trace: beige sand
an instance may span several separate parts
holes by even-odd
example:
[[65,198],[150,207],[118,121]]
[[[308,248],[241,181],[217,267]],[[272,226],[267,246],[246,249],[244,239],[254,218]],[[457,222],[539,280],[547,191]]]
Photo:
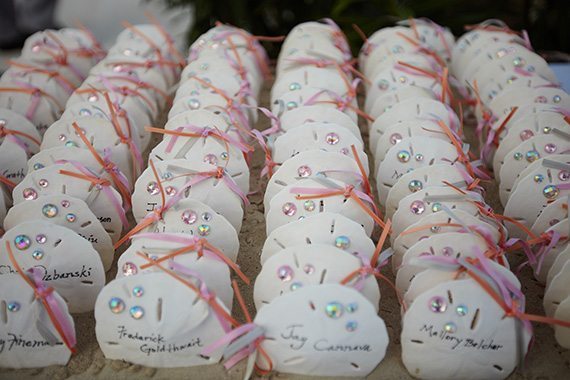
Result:
[[[65,367],[56,366],[39,369],[11,371],[0,370],[0,379],[118,379],[243,379],[244,362],[228,372],[220,365],[172,369],[160,369],[148,368],[119,361],[106,360],[98,347],[94,331],[95,323],[92,312],[75,317],[78,344],[77,348],[78,352]],[[565,350],[556,344],[552,329],[545,325],[535,325],[535,342],[526,362],[525,369],[512,375],[510,379],[555,379],[570,378],[570,351]],[[373,379],[411,379],[401,361],[400,334],[400,311],[395,295],[391,288],[384,283],[380,283],[382,295],[380,314],[386,323],[390,338],[390,343],[386,357],[368,378]],[[240,252],[238,262],[245,274],[253,281],[260,270],[259,255],[266,236],[261,192],[250,197],[251,205],[247,208],[240,238]],[[527,297],[529,313],[542,314],[542,300],[544,289],[533,277],[527,267],[521,275],[523,290]],[[259,149],[254,155],[251,179],[252,189],[258,189],[260,183],[258,179],[263,163],[263,154]],[[503,211],[498,199],[497,187],[493,184],[487,187],[487,199],[497,212]],[[254,315],[255,311],[252,299],[253,287],[241,283],[240,288],[250,311]],[[287,379],[302,379],[307,377],[276,374],[272,378]],[[514,254],[510,260],[514,268],[522,261],[520,254]],[[240,320],[244,320],[238,305],[234,303],[234,315]],[[268,121],[262,118],[257,126],[258,130],[268,128]],[[262,99],[267,103],[270,84],[266,84]],[[392,272],[384,267],[383,273],[393,280]],[[466,131],[469,135],[467,139],[474,143],[473,134]],[[114,278],[115,268],[108,276],[108,280]],[[373,237],[378,238],[378,230]],[[362,133],[367,141],[366,133]]]

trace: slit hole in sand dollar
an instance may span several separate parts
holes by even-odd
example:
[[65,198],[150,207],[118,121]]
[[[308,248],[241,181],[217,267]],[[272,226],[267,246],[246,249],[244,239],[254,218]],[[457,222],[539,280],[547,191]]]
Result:
[[316,308],[313,302],[311,301],[309,301],[309,306],[314,312],[316,309]]
[[287,183],[281,180],[276,180],[275,183],[282,186],[287,186]]
[[305,237],[307,238],[305,239],[307,244],[312,244],[311,239],[309,237]]
[[323,212],[324,210],[324,200],[320,200],[319,205],[319,212]]
[[158,298],[157,309],[157,317],[158,321],[161,321],[162,319],[163,301],[163,299],[162,298]]
[[108,341],[107,343],[106,341],[106,344],[111,345],[117,345],[120,343],[112,341]]
[[477,308],[474,314],[474,316],[471,322],[471,323],[470,327],[472,331],[473,330],[475,329],[478,323],[479,319],[479,314],[480,310],[481,309]]
[[502,373],[503,369],[501,366],[500,366],[495,364],[495,365],[492,366],[499,371],[501,371]]
[[420,340],[418,340],[412,339],[411,342],[417,344],[424,344],[424,342]]
[[352,362],[350,363],[353,368],[359,370],[357,369],[361,369],[360,368],[356,363]]
[[205,360],[209,361],[210,359],[210,357],[202,354],[198,354],[199,357]]
[[450,304],[453,304],[453,298],[451,292],[448,290],[447,292],[448,300]]
[[330,231],[331,234],[333,234],[335,229],[335,220],[333,220],[331,224]]
[[84,228],[92,224],[92,222],[90,221],[88,221],[80,225],[81,228]]
[[328,269],[324,269],[321,273],[320,282],[318,283],[323,284],[326,276],[327,270]]
[[6,324],[7,322],[7,306],[6,301],[3,300],[0,304],[0,318],[2,322],[2,323]]
[[54,244],[54,248],[56,248],[62,241],[61,239],[57,239]]
[[89,285],[93,285],[93,281],[86,280],[82,280],[81,283],[84,284]]
[[283,363],[285,364],[289,364],[298,363],[304,361],[304,357],[300,356],[296,356],[296,357],[289,358],[284,360]]

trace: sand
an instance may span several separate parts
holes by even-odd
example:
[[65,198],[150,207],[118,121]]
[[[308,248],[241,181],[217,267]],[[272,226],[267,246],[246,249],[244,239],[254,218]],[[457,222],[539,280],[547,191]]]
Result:
[[[24,370],[0,370],[0,379],[118,379],[242,379],[245,365],[244,361],[227,372],[220,364],[215,365],[185,368],[165,369],[150,368],[114,360],[106,360],[98,346],[95,335],[95,321],[92,312],[75,316],[77,336],[77,353],[71,359],[67,366],[55,366],[44,368]],[[538,380],[570,378],[570,352],[557,345],[553,335],[553,329],[546,325],[535,324],[535,341],[525,363],[525,368],[512,374],[509,379],[534,379]],[[382,298],[380,309],[380,315],[387,325],[390,341],[386,357],[368,377],[370,379],[411,379],[401,361],[400,333],[401,329],[400,309],[393,291],[387,284],[380,282]],[[247,207],[243,224],[240,234],[240,249],[238,263],[245,274],[253,281],[260,271],[259,256],[266,236],[265,231],[263,200],[263,191],[250,196],[251,205]],[[542,303],[544,288],[533,278],[530,270],[526,267],[519,276],[527,299],[527,312],[535,314],[543,314]],[[253,190],[260,188],[259,174],[262,168],[264,157],[259,148],[254,154],[251,170],[251,186]],[[498,200],[498,189],[495,183],[486,186],[488,203],[498,212],[502,212],[502,208]],[[253,287],[240,282],[240,289],[250,312],[255,316],[255,310],[252,297]],[[522,260],[521,253],[514,253],[509,259],[514,269]],[[271,378],[288,379],[301,379],[314,377],[273,374]],[[268,102],[270,84],[267,83],[262,94],[262,105]],[[256,128],[265,130],[269,125],[267,119],[261,117]],[[234,302],[234,316],[243,321],[243,316],[238,305]],[[466,127],[467,140],[473,144],[476,143],[471,129]],[[115,277],[116,263],[107,277],[108,282]],[[395,279],[388,267],[383,268],[383,272],[388,278]],[[366,142],[367,138],[365,128],[361,128]],[[375,231],[373,238],[377,239],[380,231]]]

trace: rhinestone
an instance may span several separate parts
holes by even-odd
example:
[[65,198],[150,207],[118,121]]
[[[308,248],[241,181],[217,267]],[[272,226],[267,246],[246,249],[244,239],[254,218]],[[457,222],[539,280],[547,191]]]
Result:
[[522,67],[525,63],[524,59],[523,59],[520,57],[515,57],[517,58],[513,59],[513,65],[516,67]]
[[169,180],[173,178],[173,174],[170,172],[166,172],[162,174],[162,178],[165,180]]
[[501,58],[505,56],[507,54],[507,50],[504,48],[500,48],[502,49],[499,49],[496,53],[497,58]]
[[438,233],[440,230],[440,226],[432,226],[430,229],[431,232],[434,233]]
[[61,202],[61,206],[65,208],[68,208],[70,206],[70,202],[67,200],[62,200]]
[[341,249],[345,249],[349,248],[350,245],[350,241],[349,237],[345,236],[338,236],[335,240],[335,245],[336,247]]
[[330,145],[336,145],[339,141],[339,135],[333,132],[328,134],[327,134],[325,138],[326,143]]
[[422,190],[423,186],[422,182],[418,180],[411,180],[408,185],[409,190],[412,192],[416,192]]
[[535,178],[533,178],[536,183],[541,183],[543,181],[544,177],[543,175],[539,174],[538,174],[533,177]]
[[26,235],[19,235],[15,237],[14,242],[15,245],[17,249],[21,250],[25,250],[29,248],[31,244],[31,242],[28,236]]
[[47,238],[46,235],[42,234],[37,234],[39,235],[36,235],[35,239],[38,244],[45,244],[47,242]]
[[559,223],[561,221],[557,219],[552,219],[549,223],[549,224],[551,227]]
[[570,178],[570,172],[566,171],[567,170],[563,170],[559,172],[558,177],[561,181],[568,181]]
[[210,231],[210,226],[205,224],[202,224],[198,226],[198,232],[200,236],[205,236],[209,235]]
[[202,63],[200,66],[200,69],[205,70],[206,70],[210,67],[209,66],[207,63]]
[[27,188],[23,190],[23,196],[25,200],[34,200],[37,198],[37,194],[35,190],[31,188]]
[[203,161],[204,162],[213,165],[217,165],[218,160],[217,159],[216,155],[212,154],[208,154],[204,156]]
[[88,109],[84,108],[79,111],[79,116],[91,116],[92,114],[92,112]]
[[229,157],[229,156],[228,152],[225,152],[225,151],[221,153],[220,156],[223,159],[221,160],[227,161]]
[[410,210],[413,214],[418,215],[422,214],[425,210],[425,206],[424,202],[420,200],[415,200],[417,201],[413,201],[410,206]]
[[211,220],[212,219],[212,215],[208,212],[204,212],[201,216],[202,220],[206,221],[207,222]]
[[438,296],[434,297],[430,300],[428,305],[430,310],[433,312],[438,313],[442,313],[446,311],[447,305],[445,299],[442,297]]
[[141,286],[138,286],[134,287],[132,292],[135,297],[140,297],[144,294],[144,290]]
[[172,196],[176,195],[177,191],[178,190],[174,187],[172,186],[168,186],[165,188],[165,192],[168,196]]
[[527,152],[526,152],[525,156],[527,161],[529,162],[533,162],[540,158],[540,157],[539,153],[535,150],[531,150]]
[[303,286],[302,283],[296,282],[295,282],[291,284],[290,289],[292,291],[294,291],[298,289]]
[[305,165],[303,165],[298,168],[297,172],[299,176],[300,177],[304,177],[302,178],[309,177],[312,173],[312,171],[310,167]]
[[448,333],[455,333],[457,329],[457,327],[454,322],[449,322],[444,325],[444,330]]
[[116,65],[113,67],[113,71],[116,72],[121,72],[123,69],[124,68],[120,65]]
[[45,179],[41,179],[38,181],[38,185],[43,188],[46,188],[49,184],[49,182]]
[[58,137],[59,141],[64,141],[66,140],[66,136],[62,134],[61,133]]
[[49,218],[53,218],[53,217],[57,216],[58,212],[58,207],[53,204],[47,204],[42,207],[42,211],[43,215]]
[[555,103],[559,103],[561,101],[561,97],[559,95],[555,95],[553,98],[553,102]]
[[136,265],[134,263],[130,262],[125,262],[122,267],[122,271],[124,276],[129,276],[134,275],[138,273],[138,269]]
[[9,304],[8,302],[7,309],[11,312],[18,312],[20,309],[20,304],[17,302],[10,302]]
[[314,211],[315,207],[315,202],[311,200],[306,200],[304,203],[304,209],[307,211]]
[[387,80],[383,79],[382,78],[379,82],[378,80],[378,88],[382,90],[386,90],[389,86],[389,82]]
[[547,126],[543,128],[543,133],[545,134],[549,134],[551,132],[552,128]]
[[114,297],[110,299],[108,304],[111,311],[116,314],[120,313],[124,310],[125,306],[124,302],[120,298]]
[[340,151],[341,154],[347,155],[349,154],[349,150],[346,148],[342,148]]
[[314,273],[315,272],[315,268],[314,266],[310,264],[306,264],[303,269],[306,274],[310,275]]
[[390,136],[390,143],[393,145],[395,145],[402,141],[402,137],[401,134],[397,133],[395,133]]
[[299,90],[301,89],[301,85],[299,83],[295,82],[294,82],[289,85],[289,90],[292,91]]
[[40,163],[36,163],[33,165],[33,169],[36,170],[38,170],[44,168],[44,165]]
[[186,224],[194,224],[197,219],[197,215],[194,211],[190,210],[185,210],[181,215],[181,217],[182,221]]
[[532,72],[536,71],[535,70],[535,67],[531,65],[527,66],[527,71]]
[[437,212],[441,210],[442,208],[442,207],[441,203],[437,202],[433,203],[431,208],[432,212]]
[[152,181],[147,184],[147,192],[151,195],[155,195],[159,193],[161,191],[157,182]]
[[200,108],[200,101],[196,99],[192,98],[194,99],[189,99],[188,104],[189,108],[195,110]]
[[557,149],[556,145],[552,143],[547,143],[549,144],[546,144],[544,149],[547,153],[551,154],[555,153]]
[[456,313],[460,316],[465,316],[468,312],[468,307],[465,305],[458,305],[456,308]]
[[348,304],[345,308],[345,310],[349,313],[353,313],[358,310],[358,304],[353,302],[353,303]]
[[32,253],[32,257],[36,260],[41,260],[43,258],[44,254],[45,253],[41,250],[36,250]]
[[409,161],[410,157],[410,153],[409,152],[405,150],[402,150],[397,153],[397,157],[399,161],[404,163]]
[[131,56],[133,52],[132,50],[127,48],[128,49],[124,49],[123,51],[123,55],[127,56]]
[[75,142],[70,140],[71,141],[67,141],[65,144],[66,147],[78,147],[78,146]]
[[277,276],[280,280],[284,282],[291,281],[293,277],[293,271],[291,267],[286,265],[279,267],[277,271]]
[[424,157],[423,154],[418,153],[418,154],[415,155],[415,160],[418,161],[423,161]]
[[296,205],[290,202],[286,202],[282,207],[282,211],[285,215],[289,216],[293,216],[296,212],[297,210]]
[[522,159],[523,155],[521,154],[523,153],[517,152],[513,154],[513,158],[518,161]]
[[356,321],[348,321],[346,325],[346,330],[350,332],[352,332],[356,330],[357,326],[358,325]]
[[31,50],[35,53],[39,52],[41,50],[41,46],[39,44],[35,44],[33,45]]
[[94,102],[98,101],[98,96],[96,95],[91,95],[88,97],[88,101],[90,102]]
[[144,315],[144,309],[140,306],[132,306],[129,311],[132,318],[137,320],[143,317]]
[[447,256],[448,257],[452,255],[453,255],[454,251],[452,247],[444,247],[442,250],[442,252],[443,256]]
[[76,218],[76,215],[72,213],[68,213],[67,215],[66,213],[66,220],[71,223],[75,222]]
[[559,194],[559,188],[554,185],[547,185],[543,190],[543,195],[548,199],[552,199],[556,198]]
[[520,135],[521,140],[527,140],[535,135],[534,134],[531,130],[526,129],[521,132]]
[[544,96],[539,96],[535,98],[535,103],[547,103],[547,98]]
[[331,302],[325,306],[325,311],[328,317],[335,319],[337,319],[341,317],[343,313],[344,309],[343,305],[337,302]]
[[290,110],[296,108],[298,106],[296,102],[292,101],[288,101],[290,102],[287,102],[286,106],[288,110]]

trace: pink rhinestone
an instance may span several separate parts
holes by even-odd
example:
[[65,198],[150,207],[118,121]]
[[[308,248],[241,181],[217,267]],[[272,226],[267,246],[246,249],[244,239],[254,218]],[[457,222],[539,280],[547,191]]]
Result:
[[217,165],[217,157],[213,154],[208,154],[204,156],[203,161],[203,162],[208,163],[212,165]]
[[122,267],[123,275],[125,276],[129,276],[137,274],[138,270],[137,266],[131,262],[126,262]]
[[442,249],[442,253],[444,256],[448,256],[448,257],[452,255],[453,253],[453,249],[450,247],[445,247]]
[[64,141],[66,140],[66,136],[62,134],[61,133],[58,137],[58,138],[60,141]]
[[62,200],[61,202],[61,206],[65,208],[68,208],[70,206],[70,202],[67,200]]
[[569,178],[570,180],[570,172],[566,171],[567,170],[563,170],[559,172],[558,176],[561,181],[568,181]]
[[312,172],[311,168],[305,165],[303,165],[299,167],[297,171],[300,178],[301,177],[309,177],[312,173]]
[[190,210],[186,210],[182,213],[181,217],[182,221],[186,224],[194,224],[197,219],[197,215],[194,211]]
[[539,96],[535,98],[535,103],[545,103],[547,102],[547,98],[544,96]]
[[175,187],[171,186],[167,186],[165,189],[165,193],[169,196],[172,196],[176,194],[177,193],[177,189]]
[[277,271],[277,276],[280,280],[285,282],[290,281],[293,277],[293,269],[289,266],[286,265],[279,267]]
[[327,144],[332,145],[334,145],[338,143],[339,141],[339,136],[335,133],[334,132],[326,135],[326,140]]
[[340,153],[344,155],[348,155],[349,153],[349,152],[348,148],[342,148],[340,151]]
[[546,152],[551,154],[555,152],[556,152],[557,148],[555,144],[551,143],[547,143],[549,144],[546,144],[544,149],[545,151]]
[[49,184],[49,182],[45,179],[41,179],[38,181],[38,185],[43,188],[46,188]]
[[553,226],[559,223],[560,221],[557,219],[552,219],[549,223],[550,226]]
[[396,145],[397,144],[401,141],[402,141],[402,137],[401,134],[397,133],[395,133],[390,136],[390,142],[392,145]]
[[88,97],[88,101],[91,102],[96,102],[98,100],[98,96],[96,95],[92,95]]
[[282,206],[282,210],[285,215],[289,216],[293,216],[296,212],[297,210],[295,204],[291,203],[292,202],[287,202]]
[[521,132],[520,135],[521,140],[527,140],[535,135],[534,134],[531,130],[526,129]]
[[35,200],[37,197],[37,193],[34,189],[30,188],[27,188],[23,190],[23,196],[25,200]]
[[425,210],[425,206],[424,202],[420,200],[415,200],[417,201],[413,201],[410,207],[411,212],[416,215],[418,215],[422,214]]
[[160,191],[160,189],[157,182],[152,181],[147,184],[147,192],[151,195],[155,195],[159,193]]
[[40,45],[38,44],[34,44],[31,49],[32,51],[32,52],[36,53],[40,51]]

